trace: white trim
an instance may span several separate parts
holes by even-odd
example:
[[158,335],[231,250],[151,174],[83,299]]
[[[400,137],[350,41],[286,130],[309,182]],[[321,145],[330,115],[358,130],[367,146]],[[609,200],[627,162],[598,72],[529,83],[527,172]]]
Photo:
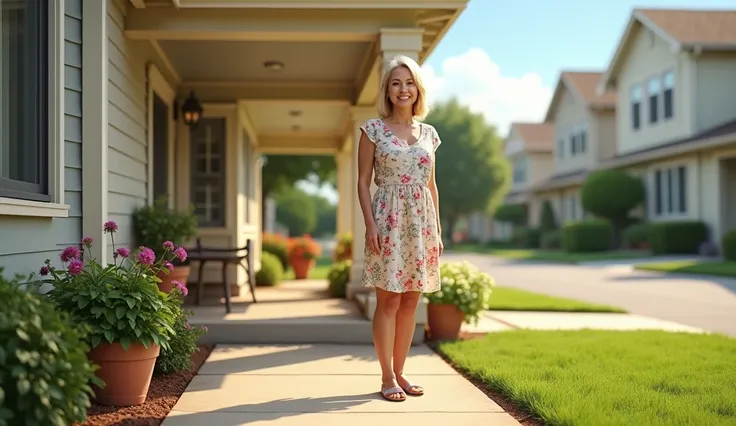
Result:
[[82,53],[84,74],[82,99],[84,115],[82,131],[83,135],[82,154],[84,191],[82,199],[82,225],[84,236],[92,237],[95,241],[91,255],[104,265],[108,259],[107,246],[108,240],[103,231],[103,223],[108,220],[108,82],[108,30],[107,1],[83,1],[82,5],[84,18],[82,23],[83,39]]
[[147,125],[147,152],[148,156],[147,167],[148,180],[147,185],[148,196],[147,199],[149,205],[154,204],[154,162],[153,105],[153,97],[154,93],[157,95],[167,104],[169,113],[167,123],[168,127],[167,134],[168,138],[167,145],[167,168],[168,172],[167,181],[167,191],[169,195],[169,206],[173,207],[173,197],[170,195],[174,193],[175,172],[174,170],[176,163],[174,160],[175,148],[174,150],[176,127],[172,115],[174,113],[176,92],[153,63],[149,63],[147,67],[148,80],[147,97],[147,111],[146,115]]
[[181,83],[182,80],[180,76],[173,65],[168,56],[160,45],[159,40],[149,40],[152,47],[159,56],[163,64],[174,79],[174,83],[177,84]]
[[68,217],[69,206],[64,204],[64,170],[65,166],[64,147],[64,116],[65,112],[64,103],[64,45],[65,41],[64,16],[64,0],[59,0],[50,4],[50,24],[48,34],[48,127],[47,143],[48,147],[48,187],[50,202],[40,202],[0,197],[0,215],[39,217]]

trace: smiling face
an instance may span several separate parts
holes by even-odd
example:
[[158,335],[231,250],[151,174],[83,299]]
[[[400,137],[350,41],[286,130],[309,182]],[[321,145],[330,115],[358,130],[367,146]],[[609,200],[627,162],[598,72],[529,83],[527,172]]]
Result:
[[391,102],[395,107],[400,109],[411,108],[417,99],[419,91],[412,75],[408,68],[404,66],[399,66],[394,69],[389,77],[388,92],[388,96]]

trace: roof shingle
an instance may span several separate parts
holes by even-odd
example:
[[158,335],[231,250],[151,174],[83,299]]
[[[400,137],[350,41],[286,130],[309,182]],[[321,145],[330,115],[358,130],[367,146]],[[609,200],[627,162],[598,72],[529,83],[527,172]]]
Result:
[[537,152],[541,151],[546,152],[551,152],[554,147],[554,135],[555,129],[553,123],[541,123],[519,122],[515,122],[511,125],[513,129],[515,129],[520,138],[524,140],[527,151],[533,151]]
[[597,88],[599,82],[603,76],[602,72],[565,71],[562,74],[562,78],[575,89],[585,103],[593,106],[608,107],[615,106],[616,102],[616,92],[613,90],[609,90],[598,96]]
[[644,9],[636,9],[635,12],[647,19],[677,41],[683,44],[696,45],[736,45],[736,9],[726,10]]

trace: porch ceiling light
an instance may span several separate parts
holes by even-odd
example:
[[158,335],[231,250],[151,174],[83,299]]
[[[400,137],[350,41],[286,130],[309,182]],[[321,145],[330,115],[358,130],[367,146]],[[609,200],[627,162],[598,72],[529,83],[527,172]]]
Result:
[[293,117],[297,117],[302,115],[302,111],[296,110],[291,110],[290,112],[289,110],[289,115]]
[[283,62],[275,60],[269,60],[265,62],[264,61],[263,66],[266,68],[272,71],[278,71],[282,70],[285,66]]
[[203,111],[201,104],[197,98],[194,94],[194,92],[190,92],[190,95],[185,101],[181,108],[183,116],[184,123],[189,126],[196,126],[200,119],[202,115]]

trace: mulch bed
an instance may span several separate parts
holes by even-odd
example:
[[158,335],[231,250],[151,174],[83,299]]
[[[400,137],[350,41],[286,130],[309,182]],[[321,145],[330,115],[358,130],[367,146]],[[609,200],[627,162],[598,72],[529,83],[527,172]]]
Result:
[[84,426],[156,426],[160,425],[172,409],[202,365],[211,353],[213,346],[207,345],[198,345],[199,350],[192,354],[192,366],[189,370],[167,375],[153,376],[146,400],[142,405],[129,407],[122,407],[93,405],[88,411],[88,419]]
[[[431,336],[427,333],[425,343],[446,362],[456,371],[485,394],[502,408],[506,412],[514,418],[523,426],[543,426],[546,424],[520,408],[510,401],[504,396],[498,392],[490,388],[479,379],[474,377],[454,364],[449,358],[438,349],[438,341],[431,340]],[[487,333],[474,333],[460,332],[459,340],[470,340],[484,337]]]

